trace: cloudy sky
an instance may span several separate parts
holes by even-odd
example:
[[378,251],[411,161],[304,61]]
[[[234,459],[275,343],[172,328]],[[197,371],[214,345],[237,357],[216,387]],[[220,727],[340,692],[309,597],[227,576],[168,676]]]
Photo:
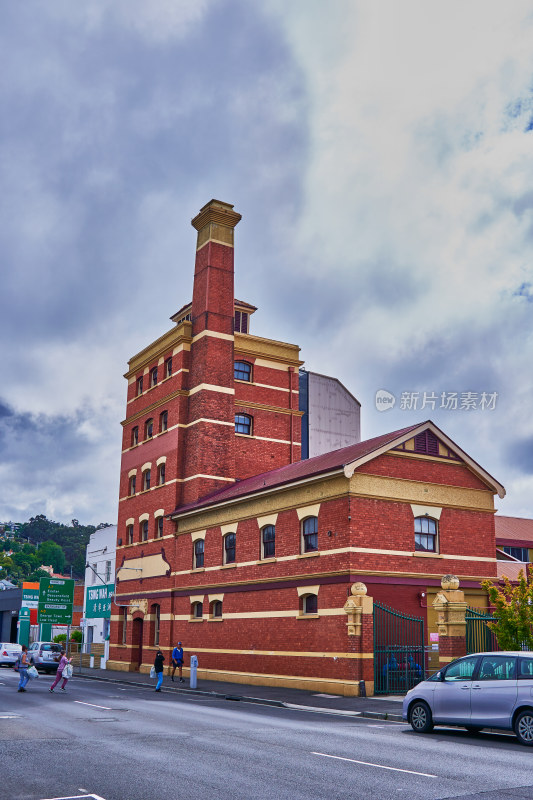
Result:
[[[361,402],[363,439],[430,418],[507,488],[507,498],[496,503],[502,514],[533,517],[533,9],[530,1],[327,0],[83,0],[0,0],[0,255],[1,259],[0,520],[23,521],[40,512],[62,522],[116,522],[121,431],[125,408],[127,359],[170,327],[169,317],[191,297],[195,239],[190,220],[211,197],[232,203],[244,217],[236,232],[236,296],[260,307],[253,319],[253,333],[300,344],[307,369],[338,376]],[[375,397],[380,389],[395,395],[394,409],[377,410]]]

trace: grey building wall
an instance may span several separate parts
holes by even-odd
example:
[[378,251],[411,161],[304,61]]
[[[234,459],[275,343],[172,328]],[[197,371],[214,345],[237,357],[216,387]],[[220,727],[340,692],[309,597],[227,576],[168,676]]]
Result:
[[308,458],[338,449],[361,441],[360,428],[360,403],[338,379],[303,370],[300,373],[300,410],[304,411],[302,422],[302,458]]
[[7,642],[16,641],[16,622],[18,619],[18,613],[21,607],[22,601],[22,588],[17,588],[0,591],[0,642]]

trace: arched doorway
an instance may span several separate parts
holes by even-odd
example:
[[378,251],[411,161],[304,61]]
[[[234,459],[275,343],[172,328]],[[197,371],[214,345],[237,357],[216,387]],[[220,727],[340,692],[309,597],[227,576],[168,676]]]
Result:
[[132,637],[132,664],[134,664],[137,671],[142,663],[143,651],[143,619],[139,617],[133,620]]

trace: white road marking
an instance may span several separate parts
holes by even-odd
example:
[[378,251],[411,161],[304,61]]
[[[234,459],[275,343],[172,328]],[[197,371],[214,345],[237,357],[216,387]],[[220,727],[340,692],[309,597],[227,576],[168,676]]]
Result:
[[0,715],[0,719],[11,719],[20,718],[21,716],[22,715],[14,714],[7,714],[3,715]]
[[112,708],[110,707],[106,707],[99,705],[89,703],[81,701],[72,701],[76,703],[85,705],[102,709],[107,710],[112,710]]
[[359,764],[387,770],[417,775],[432,778],[437,778],[437,775],[430,774],[398,768],[367,762],[357,760],[333,755],[316,752],[312,752],[312,754],[316,755]]
[[45,800],[106,800],[98,795],[93,794],[85,795],[69,796],[42,799]]

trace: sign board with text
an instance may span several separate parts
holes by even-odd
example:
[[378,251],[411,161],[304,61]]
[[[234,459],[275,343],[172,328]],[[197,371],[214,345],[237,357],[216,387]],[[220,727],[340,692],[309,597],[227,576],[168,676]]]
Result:
[[38,620],[40,624],[65,625],[71,625],[72,621],[74,590],[74,580],[69,579],[49,578],[40,578],[40,582],[38,613]]
[[114,583],[109,584],[95,585],[86,588],[85,618],[110,618],[111,612],[111,601],[114,591]]

